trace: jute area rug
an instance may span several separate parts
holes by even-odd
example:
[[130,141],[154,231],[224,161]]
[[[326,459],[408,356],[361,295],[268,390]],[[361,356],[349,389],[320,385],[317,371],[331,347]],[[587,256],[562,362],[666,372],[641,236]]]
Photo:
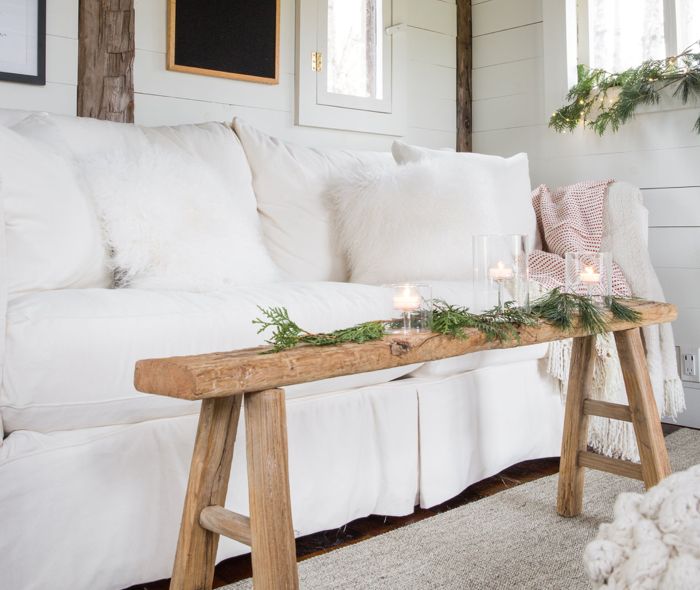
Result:
[[[644,491],[641,482],[587,469],[583,516],[568,519],[556,515],[557,475],[550,476],[500,492],[495,495],[370,539],[304,561],[299,564],[300,583],[303,590],[354,589],[390,590],[441,589],[495,590],[500,589],[574,590],[591,588],[583,571],[582,556],[585,545],[595,537],[599,523],[612,520],[612,510],[616,496],[623,491]],[[700,462],[700,431],[680,430],[666,438],[674,471],[684,470]],[[228,590],[252,589],[250,579],[224,587]]]

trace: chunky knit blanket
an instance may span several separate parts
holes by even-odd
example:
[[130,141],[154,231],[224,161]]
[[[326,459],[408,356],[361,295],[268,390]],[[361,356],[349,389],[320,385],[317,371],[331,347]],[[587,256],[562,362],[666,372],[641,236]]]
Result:
[[584,553],[584,568],[595,589],[690,590],[700,588],[700,464],[685,471],[672,474],[644,494],[632,493],[621,493],[615,502],[613,522],[601,524],[596,540],[588,544]]
[[[578,183],[552,191],[543,184],[533,192],[532,200],[537,219],[541,248],[532,252],[529,257],[530,276],[545,290],[564,285],[565,252],[598,252],[609,248],[613,253],[612,291],[619,296],[633,295],[663,301],[663,294],[649,259],[646,247],[635,229],[639,226],[636,219],[624,219],[624,212],[616,214],[615,232],[607,232],[619,236],[612,242],[604,243],[605,214],[608,189],[613,180]],[[670,325],[646,327],[644,331],[648,362],[659,409],[663,415],[675,417],[685,408],[682,385],[677,373],[674,342]],[[597,353],[592,394],[594,398],[619,403],[626,403],[625,388],[616,348],[611,333],[597,337]],[[638,460],[636,441],[631,424],[599,417],[591,417],[588,443],[597,451],[606,455],[631,460]],[[551,343],[548,358],[548,372],[559,380],[562,396],[565,400],[571,352],[571,340]],[[631,285],[623,271],[627,267],[635,279]]]

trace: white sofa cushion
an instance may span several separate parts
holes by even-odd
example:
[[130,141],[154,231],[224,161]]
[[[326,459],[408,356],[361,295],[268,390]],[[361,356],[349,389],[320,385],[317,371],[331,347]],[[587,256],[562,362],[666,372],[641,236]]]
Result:
[[[274,283],[266,285],[241,287],[232,291],[206,294],[172,291],[152,291],[132,289],[89,289],[52,291],[23,295],[11,301],[8,308],[6,365],[0,395],[0,411],[6,432],[24,429],[45,432],[133,422],[194,412],[198,409],[194,403],[138,393],[133,386],[134,363],[139,359],[230,350],[262,344],[266,336],[257,334],[252,320],[261,315],[257,306],[286,306],[295,321],[310,331],[327,331],[389,316],[391,295],[382,288],[342,283]],[[299,396],[386,382],[417,369],[416,365],[339,378],[289,388],[288,395]]]
[[278,272],[263,243],[257,215],[228,187],[204,159],[191,155],[173,145],[166,149],[145,141],[134,152],[119,151],[81,161],[81,167],[95,201],[112,255],[117,286],[150,289],[174,289],[194,291],[211,291],[230,288],[236,285],[269,282],[278,279]]
[[436,159],[412,163],[392,169],[361,171],[352,178],[337,183],[331,189],[339,235],[349,261],[352,281],[372,284],[424,280],[470,279],[472,275],[472,238],[475,233],[503,233],[500,211],[496,207],[495,192],[499,182],[488,169],[475,167],[467,178],[461,168],[448,160]]
[[347,281],[347,268],[332,227],[330,208],[324,196],[329,182],[354,170],[370,166],[393,166],[391,155],[382,153],[315,149],[289,143],[264,134],[236,117],[233,123],[234,129],[241,141],[253,173],[253,184],[265,239],[273,259],[289,280],[320,280]]
[[[487,175],[490,180],[490,189],[487,196],[494,201],[498,209],[500,229],[497,233],[516,234],[525,234],[529,236],[528,246],[531,250],[537,244],[537,226],[535,214],[531,202],[531,187],[527,154],[519,153],[509,158],[468,152],[457,152],[431,149],[409,145],[396,140],[392,146],[392,152],[397,163],[402,164],[438,159],[442,161],[451,163],[462,176],[465,194],[485,189],[481,179]],[[491,233],[486,230],[476,233]]]
[[33,112],[29,111],[12,109],[6,109],[0,108],[0,126],[5,126],[10,127],[14,125],[30,115]]
[[106,254],[100,230],[91,201],[81,186],[70,161],[51,147],[29,136],[26,119],[13,128],[0,127],[0,197],[5,230],[6,264],[2,267],[3,279],[9,296],[26,291],[107,286],[110,278],[105,269]]
[[134,286],[168,288],[211,289],[237,282],[259,282],[277,279],[277,272],[262,243],[250,169],[241,145],[229,125],[215,122],[167,127],[142,127],[93,119],[34,113],[20,123],[24,133],[62,152],[77,163],[88,192],[95,193],[107,220],[118,265],[132,270],[130,277],[136,279]]

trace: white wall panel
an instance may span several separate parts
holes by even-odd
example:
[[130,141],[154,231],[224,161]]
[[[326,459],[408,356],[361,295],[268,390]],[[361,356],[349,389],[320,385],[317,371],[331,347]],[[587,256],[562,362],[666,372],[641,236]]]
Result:
[[[700,269],[700,227],[650,227],[649,241],[653,264],[657,267],[661,267],[681,269]],[[696,297],[699,307],[700,305],[700,297]]]
[[473,99],[477,100],[532,92],[533,87],[539,88],[543,85],[535,83],[542,79],[542,58],[532,58],[515,62],[510,62],[474,69],[472,75]]
[[649,213],[650,225],[657,227],[670,227],[677,226],[684,227],[691,226],[700,227],[700,185],[687,187],[667,187],[644,190],[644,200]]
[[473,67],[478,68],[538,57],[542,57],[542,24],[534,24],[473,38]]
[[542,0],[519,0],[515,3],[511,0],[490,0],[492,1],[474,5],[472,12],[473,23],[472,28],[472,36],[477,37],[487,34],[541,22],[542,18]]
[[419,0],[419,1],[410,2],[407,9],[407,22],[410,26],[444,34],[452,37],[456,37],[456,27],[457,23],[456,14],[456,5],[454,2],[450,3],[439,0]]

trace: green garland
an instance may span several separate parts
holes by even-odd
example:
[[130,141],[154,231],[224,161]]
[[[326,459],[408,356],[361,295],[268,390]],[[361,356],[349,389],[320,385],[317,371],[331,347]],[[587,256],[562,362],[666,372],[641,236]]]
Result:
[[[569,91],[567,98],[569,103],[553,113],[548,126],[561,133],[572,131],[580,124],[594,130],[597,134],[602,135],[610,128],[615,133],[619,127],[633,117],[639,106],[659,104],[664,89],[673,89],[672,97],[685,105],[691,98],[700,99],[700,40],[677,56],[656,60],[647,60],[637,67],[628,69],[620,73],[610,73],[601,69],[589,69],[583,65],[578,65],[578,82]],[[700,115],[695,122],[693,130],[700,134]]]
[[[518,307],[512,302],[507,302],[502,309],[494,308],[481,314],[471,313],[467,307],[454,306],[441,300],[434,300],[431,328],[433,332],[459,338],[467,337],[469,329],[478,329],[487,339],[502,342],[519,339],[519,328],[523,326],[533,326],[542,321],[568,332],[574,327],[576,318],[581,326],[592,335],[608,332],[608,323],[604,314],[588,297],[563,292],[559,289],[554,289],[533,303],[529,311]],[[266,342],[273,347],[267,352],[279,352],[299,345],[326,346],[347,343],[360,343],[381,339],[385,334],[386,321],[372,321],[328,333],[312,333],[303,329],[289,318],[288,311],[282,307],[259,308],[264,317],[254,319],[253,323],[259,326],[258,334],[270,329],[274,331]],[[635,323],[641,320],[640,314],[623,303],[624,299],[609,297],[606,303],[614,319]]]

